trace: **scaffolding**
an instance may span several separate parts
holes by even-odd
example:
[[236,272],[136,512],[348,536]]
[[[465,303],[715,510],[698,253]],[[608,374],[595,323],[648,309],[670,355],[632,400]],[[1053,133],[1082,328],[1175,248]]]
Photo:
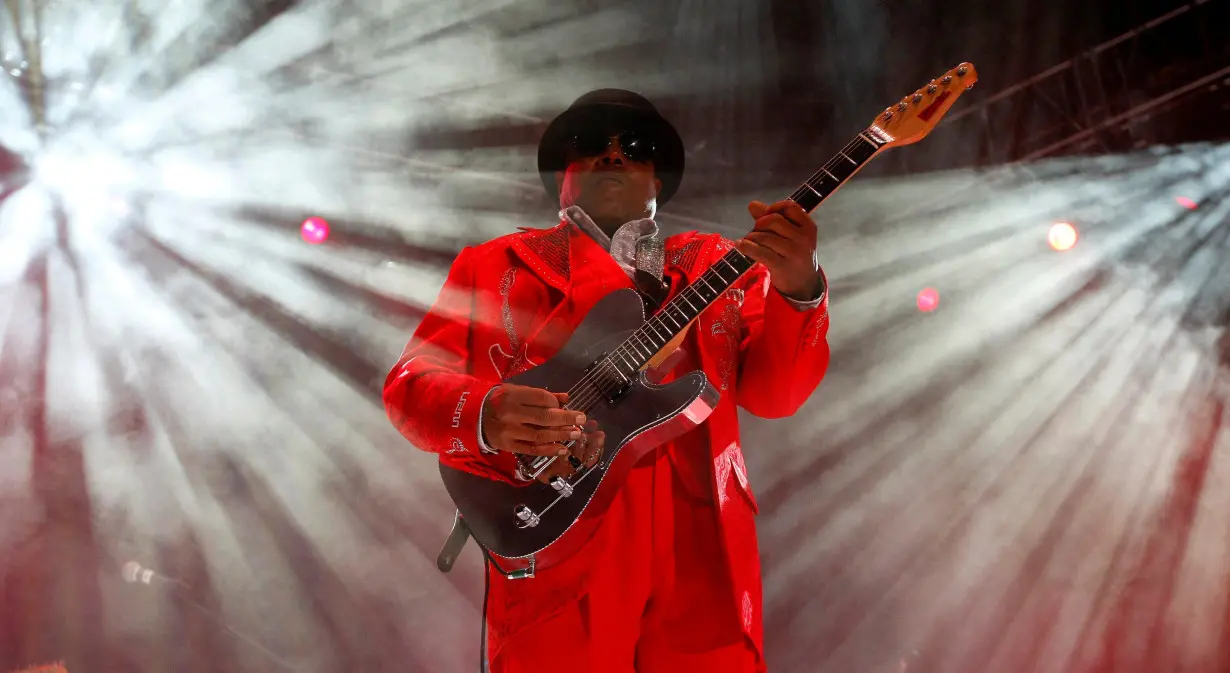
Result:
[[[46,91],[42,65],[42,37],[43,5],[42,0],[4,0],[4,8],[7,12],[8,22],[0,22],[0,64],[16,82],[29,111],[32,121],[41,134],[46,131]],[[9,24],[9,30],[4,30],[4,23]]]
[[[1210,94],[1230,103],[1230,43],[1216,27],[1230,25],[1226,0],[1194,0],[1001,91],[983,101],[951,113],[945,124],[973,134],[970,124],[978,123],[977,165],[992,166],[1038,159],[1063,153],[1116,153],[1168,141],[1167,128],[1151,123],[1163,115],[1200,101]],[[1149,59],[1156,53],[1173,54],[1167,63]],[[1149,49],[1149,45],[1165,42],[1166,51]],[[1187,51],[1176,55],[1176,49]]]

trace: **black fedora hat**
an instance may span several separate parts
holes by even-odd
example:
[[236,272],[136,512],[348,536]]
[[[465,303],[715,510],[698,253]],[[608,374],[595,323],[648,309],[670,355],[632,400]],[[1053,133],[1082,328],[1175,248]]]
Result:
[[599,89],[583,95],[549,124],[543,135],[538,148],[538,165],[541,179],[548,195],[557,200],[559,195],[554,174],[567,168],[568,152],[572,138],[578,131],[596,126],[609,126],[646,133],[653,140],[655,148],[654,168],[656,177],[662,181],[662,188],[658,196],[658,204],[662,205],[672,197],[681,183],[685,163],[683,143],[676,130],[646,98],[633,92],[620,89]]

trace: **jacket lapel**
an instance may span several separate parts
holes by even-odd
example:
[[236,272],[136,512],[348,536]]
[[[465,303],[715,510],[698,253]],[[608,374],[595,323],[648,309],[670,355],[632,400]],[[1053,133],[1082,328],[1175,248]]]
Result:
[[571,285],[571,233],[572,225],[562,222],[554,228],[542,230],[525,230],[525,235],[512,237],[511,248],[526,267],[563,295],[567,294]]

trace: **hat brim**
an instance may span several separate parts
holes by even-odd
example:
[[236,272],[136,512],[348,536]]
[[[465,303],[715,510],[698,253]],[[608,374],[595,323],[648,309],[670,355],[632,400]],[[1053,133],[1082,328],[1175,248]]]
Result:
[[541,180],[549,196],[558,201],[559,193],[555,175],[567,167],[567,155],[572,136],[580,130],[600,124],[614,124],[647,133],[652,139],[655,147],[654,169],[656,177],[663,182],[657,199],[659,206],[664,205],[677,191],[682,180],[685,162],[683,143],[676,129],[661,116],[627,105],[616,103],[600,103],[566,110],[552,121],[544,132],[538,148],[538,166]]

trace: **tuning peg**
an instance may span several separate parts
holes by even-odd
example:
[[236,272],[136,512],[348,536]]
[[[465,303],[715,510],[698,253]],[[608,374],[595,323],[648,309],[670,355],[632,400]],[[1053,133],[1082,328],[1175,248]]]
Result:
[[946,86],[947,85],[951,82],[952,78],[951,76],[944,76],[941,80],[941,84],[942,84]]
[[891,109],[888,109],[884,112],[883,117],[885,121],[891,120],[892,116],[893,118],[893,113]]
[[903,101],[904,102],[899,102],[898,107],[897,105],[898,111],[905,111],[907,108],[907,104]]
[[967,73],[969,69],[963,65],[958,68],[956,72],[959,77],[964,77]]
[[913,104],[918,104],[922,102],[923,97],[921,93],[917,93],[913,95],[912,100]]
[[935,94],[938,89],[937,85],[933,82],[928,85],[926,90],[928,94]]

